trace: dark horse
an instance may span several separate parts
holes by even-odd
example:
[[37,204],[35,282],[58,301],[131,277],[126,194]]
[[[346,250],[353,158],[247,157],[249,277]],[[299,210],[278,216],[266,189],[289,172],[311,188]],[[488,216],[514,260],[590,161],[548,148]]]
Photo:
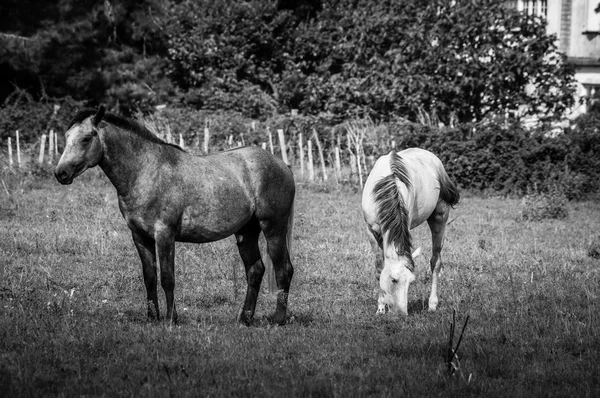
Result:
[[176,241],[201,243],[219,240],[234,234],[245,268],[248,287],[245,301],[239,320],[245,324],[250,324],[254,315],[258,294],[265,269],[259,249],[259,234],[263,231],[267,244],[267,253],[273,265],[278,291],[276,311],[271,321],[282,325],[286,322],[287,299],[293,272],[290,255],[295,185],[292,173],[285,163],[268,152],[257,147],[249,147],[203,156],[193,156],[177,146],[164,142],[139,123],[110,113],[102,106],[97,110],[84,110],[77,113],[65,134],[66,146],[55,171],[56,178],[62,184],[69,184],[87,169],[99,165],[117,190],[119,208],[130,229],[142,263],[144,280],[147,292],[148,314],[149,319],[159,319],[156,262],[160,268],[161,284],[166,294],[167,320],[176,321],[177,314],[174,302],[174,257]]

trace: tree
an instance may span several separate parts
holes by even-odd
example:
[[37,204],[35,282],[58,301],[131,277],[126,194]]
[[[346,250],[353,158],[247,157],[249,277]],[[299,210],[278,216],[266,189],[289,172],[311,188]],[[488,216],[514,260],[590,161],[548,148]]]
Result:
[[[507,8],[502,0],[431,0],[373,2],[368,0],[333,0],[308,3],[314,8],[301,19],[292,11],[273,3],[258,0],[243,2],[206,0],[202,2],[183,1],[172,18],[169,46],[173,77],[181,87],[194,93],[198,106],[215,106],[215,99],[250,90],[252,94],[241,97],[257,99],[262,92],[270,103],[281,111],[294,107],[311,114],[327,112],[343,118],[364,115],[385,119],[399,116],[415,120],[421,119],[440,120],[446,123],[481,120],[491,113],[520,112],[557,117],[572,104],[573,71],[564,61],[564,56],[558,53],[554,37],[545,35],[545,22]],[[237,107],[234,101],[223,105]]]
[[506,8],[503,2],[494,0],[470,1],[455,1],[441,0],[431,1],[375,2],[365,1],[347,1],[346,10],[337,23],[343,33],[337,33],[330,61],[342,60],[342,70],[324,81],[314,80],[313,92],[322,93],[325,85],[332,96],[326,97],[325,107],[334,112],[365,113],[384,118],[397,115],[416,120],[423,116],[449,123],[453,120],[464,122],[484,119],[487,114],[521,110],[528,114],[543,114],[557,116],[572,105],[573,70],[564,61],[564,56],[558,53],[555,43],[556,37],[546,35],[544,21]]
[[127,113],[138,108],[148,108],[173,89],[166,77],[166,38],[163,33],[160,20],[163,13],[162,3],[158,0],[106,0],[102,2],[87,0],[55,0],[42,2],[6,0],[0,7],[2,32],[0,38],[0,70],[6,78],[0,86],[0,99],[6,98],[15,86],[26,89],[37,98],[46,94],[57,97],[71,96],[76,99],[83,99],[92,105],[102,101],[119,108],[122,112]]

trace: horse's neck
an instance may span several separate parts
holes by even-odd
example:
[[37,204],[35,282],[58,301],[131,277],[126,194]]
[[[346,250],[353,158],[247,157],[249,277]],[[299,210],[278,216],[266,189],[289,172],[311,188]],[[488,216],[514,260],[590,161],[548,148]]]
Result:
[[103,138],[103,148],[104,152],[100,166],[116,189],[119,196],[126,196],[132,188],[134,188],[142,172],[153,166],[152,158],[155,157],[158,152],[157,144],[149,141],[130,132],[113,127],[104,131]]

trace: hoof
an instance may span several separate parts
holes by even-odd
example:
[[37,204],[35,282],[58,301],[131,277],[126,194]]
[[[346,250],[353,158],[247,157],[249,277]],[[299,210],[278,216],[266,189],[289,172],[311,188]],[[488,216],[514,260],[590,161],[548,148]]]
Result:
[[379,305],[377,311],[376,310],[376,315],[385,315],[387,312],[387,306],[385,305]]
[[251,311],[242,311],[239,317],[239,322],[244,325],[246,326],[250,326],[252,323],[253,317],[253,313],[252,315]]
[[272,323],[276,325],[282,326],[286,324],[286,314],[284,313],[277,313],[272,317],[271,322]]

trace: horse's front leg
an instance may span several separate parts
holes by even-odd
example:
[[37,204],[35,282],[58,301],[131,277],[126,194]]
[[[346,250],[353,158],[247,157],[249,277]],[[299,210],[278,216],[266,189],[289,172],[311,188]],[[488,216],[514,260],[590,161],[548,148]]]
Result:
[[381,289],[379,281],[383,267],[383,250],[381,245],[382,239],[380,235],[368,228],[368,232],[367,233],[373,254],[375,255],[375,274],[377,283],[378,297],[378,308],[376,312],[377,315],[384,315],[387,311],[387,306],[385,303],[385,292]]
[[174,264],[175,242],[175,231],[166,226],[161,227],[163,228],[157,227],[155,232],[156,250],[159,265],[161,272],[161,284],[165,293],[167,309],[166,320],[175,323],[177,320],[177,314],[174,301],[174,289],[175,285]]
[[159,309],[157,295],[157,282],[156,259],[155,244],[154,240],[150,239],[135,231],[132,231],[133,240],[141,260],[145,287],[147,292],[147,298],[148,320],[159,320]]

